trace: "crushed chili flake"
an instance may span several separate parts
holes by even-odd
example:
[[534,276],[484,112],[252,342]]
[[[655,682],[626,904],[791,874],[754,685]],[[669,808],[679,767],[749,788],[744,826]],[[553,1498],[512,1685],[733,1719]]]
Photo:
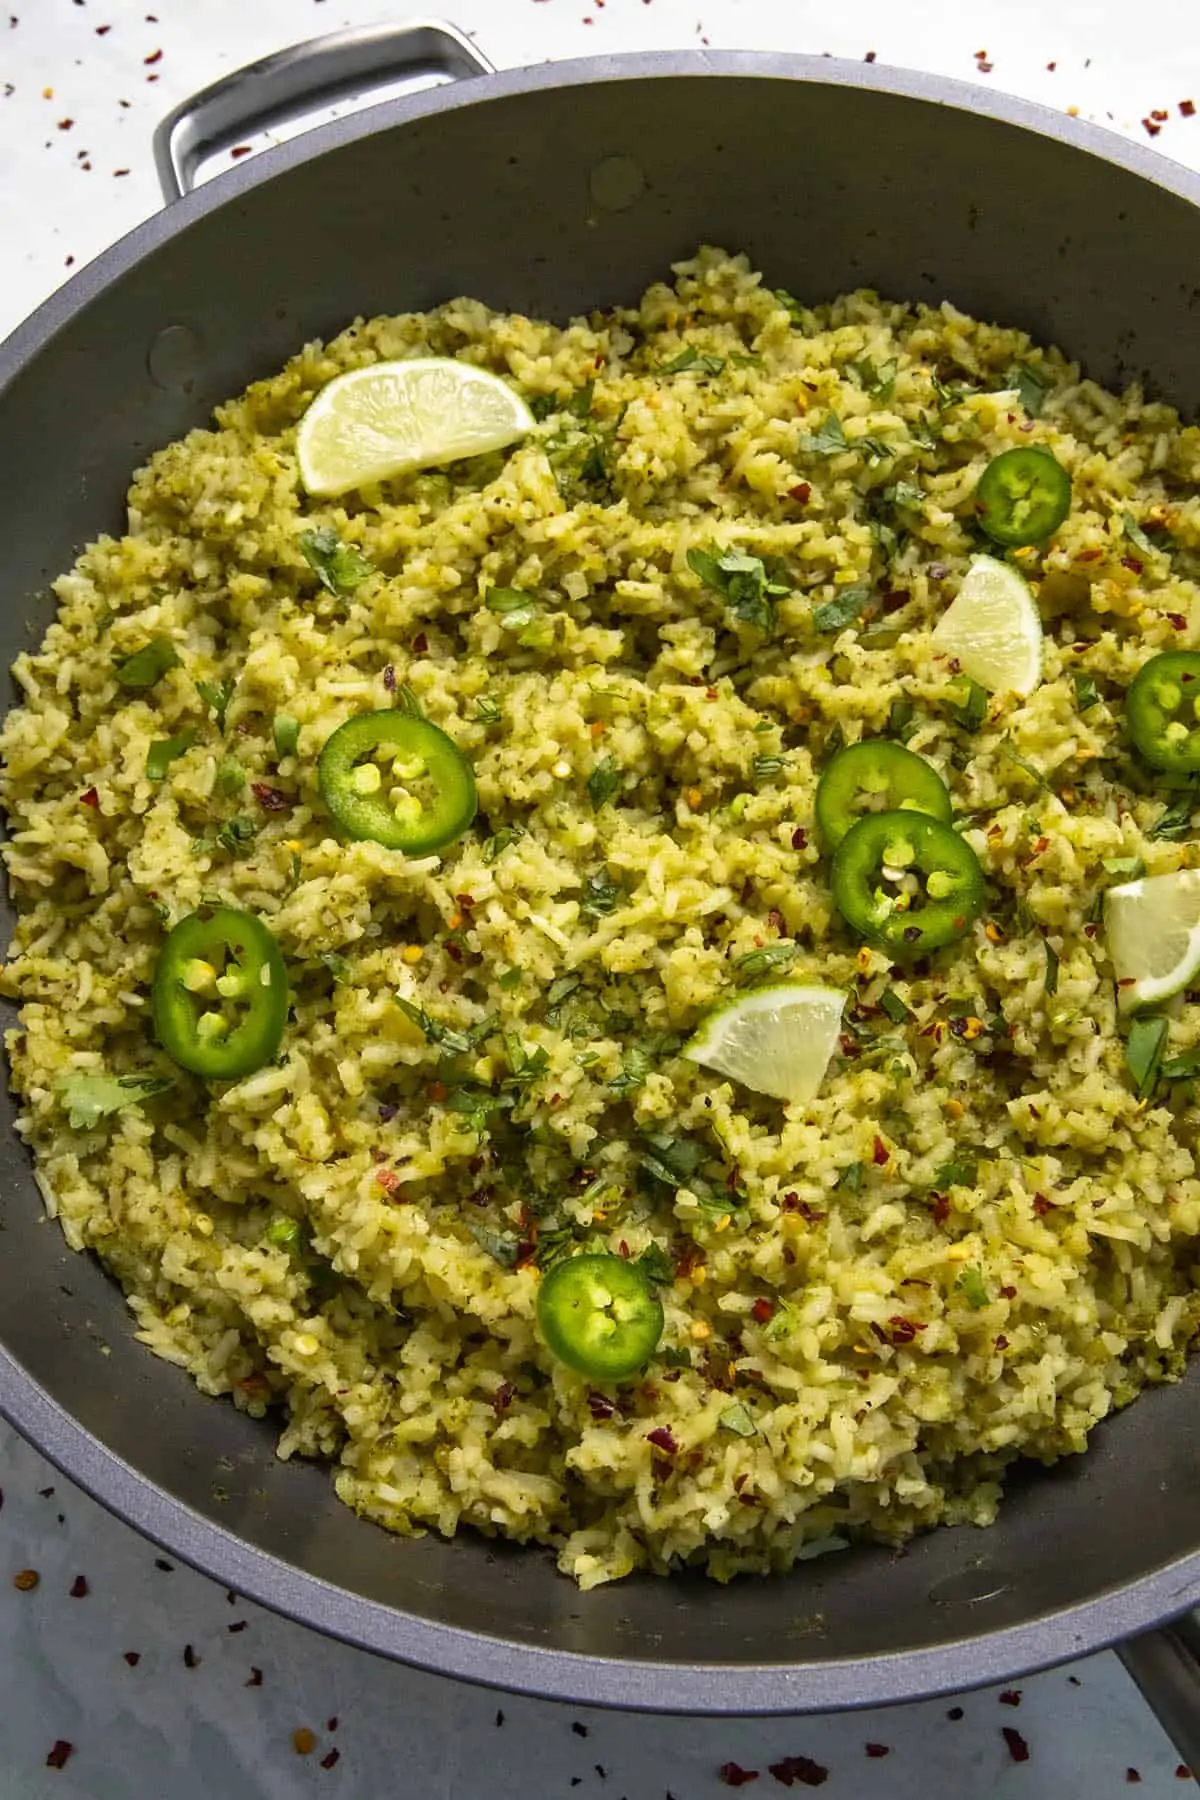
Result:
[[800,482],[788,489],[788,496],[800,504],[806,504],[811,496],[811,484],[804,482]]
[[951,1203],[948,1195],[940,1194],[935,1196],[932,1208],[932,1218],[937,1225],[945,1222],[951,1209]]
[[320,1761],[320,1768],[327,1770],[332,1770],[340,1760],[340,1751],[335,1747],[330,1749]]
[[414,653],[420,655],[424,655],[428,650],[428,640],[427,636],[424,632],[420,632],[413,638],[411,646]]
[[1004,1335],[998,1335],[994,1341],[994,1346],[998,1351],[1002,1351],[1008,1348],[1009,1341]]
[[326,1730],[331,1733],[336,1732],[339,1725],[339,1719],[337,1715],[332,1715],[326,1722]]
[[199,1666],[202,1660],[195,1651],[191,1643],[185,1645],[183,1653],[183,1661],[188,1670],[193,1670]]
[[494,1412],[498,1415],[503,1414],[510,1406],[516,1390],[511,1383],[504,1382],[495,1390],[492,1403]]
[[279,790],[265,783],[257,782],[251,784],[251,790],[260,807],[267,812],[280,812],[289,809],[291,803],[286,795]]
[[150,66],[155,64],[162,60],[163,52],[161,48],[144,57],[143,61],[145,65]]
[[902,1315],[896,1315],[889,1318],[888,1325],[893,1345],[902,1345],[914,1341],[917,1335],[926,1329],[925,1323],[912,1320]]
[[392,1169],[381,1168],[375,1172],[375,1181],[390,1195],[395,1195],[403,1185],[402,1178]]
[[91,787],[80,796],[80,803],[94,809],[98,809],[100,804],[98,792],[95,787]]
[[243,1685],[248,1688],[254,1688],[262,1686],[263,1682],[263,1674],[261,1669],[255,1666],[251,1666],[250,1676]]
[[162,1572],[174,1572],[174,1565],[170,1563],[167,1559],[159,1557],[154,1560],[154,1564],[155,1568]]
[[882,1138],[876,1135],[873,1143],[872,1160],[876,1166],[883,1166],[889,1161],[890,1153],[886,1144]]
[[760,1297],[754,1301],[752,1309],[753,1316],[758,1323],[766,1325],[773,1318],[776,1310],[775,1303],[766,1297]]
[[46,1759],[46,1766],[61,1771],[75,1750],[73,1745],[69,1740],[59,1739],[54,1744]]
[[679,1447],[678,1443],[669,1427],[664,1426],[655,1428],[646,1434],[647,1440],[666,1455],[677,1454]]
[[587,1396],[587,1405],[593,1419],[600,1421],[609,1420],[616,1416],[617,1408],[614,1402],[606,1396],[596,1391],[591,1391]]
[[316,1747],[316,1736],[308,1727],[300,1727],[292,1732],[292,1745],[296,1754],[302,1756],[309,1756]]
[[1013,1727],[1006,1726],[1001,1729],[1013,1763],[1022,1763],[1028,1761],[1030,1754],[1028,1745],[1022,1734]]
[[1155,109],[1151,111],[1150,116],[1157,121],[1164,122],[1169,118],[1169,111],[1162,109]]
[[1177,630],[1185,629],[1187,624],[1187,620],[1185,616],[1177,613],[1166,613],[1166,618],[1173,628]]
[[1125,1774],[1124,1778],[1127,1784],[1139,1784],[1142,1779],[1139,1771],[1134,1767],[1131,1766],[1126,1768]]
[[141,1653],[134,1651],[128,1651],[123,1654],[123,1660],[132,1668],[137,1667],[141,1659]]
[[769,1765],[770,1774],[782,1785],[789,1788],[797,1784],[813,1788],[823,1785],[828,1777],[829,1769],[810,1758],[802,1755],[783,1758],[780,1762]]
[[718,1773],[719,1779],[726,1785],[734,1788],[738,1788],[759,1779],[759,1770],[747,1770],[734,1762],[727,1762],[719,1768]]
[[1178,109],[1181,115],[1185,117],[1190,117],[1194,116],[1196,109],[1195,103],[1190,99],[1186,99],[1178,103]]
[[947,1710],[946,1716],[948,1720],[955,1722],[960,1721],[964,1716],[964,1709],[960,1706],[955,1706]]
[[887,1756],[890,1752],[890,1747],[874,1742],[867,1742],[864,1747],[867,1758],[879,1759]]
[[1002,1692],[999,1696],[999,1704],[1011,1707],[1019,1707],[1022,1699],[1022,1690],[1010,1689]]
[[873,50],[871,50],[864,54],[864,62],[871,64],[875,62],[877,53]]
[[1011,1299],[1016,1297],[1017,1289],[1011,1285],[1003,1285],[1000,1290],[1001,1298]]
[[13,1577],[12,1584],[15,1589],[22,1592],[29,1592],[35,1590],[39,1584],[41,1578],[36,1570],[26,1568],[20,1571]]
[[1177,1764],[1174,1772],[1177,1779],[1186,1780],[1192,1779],[1192,1772],[1190,1766],[1184,1763]]
[[70,1597],[75,1598],[87,1597],[90,1591],[89,1585],[86,1577],[81,1574],[76,1576],[69,1590]]
[[1148,117],[1142,119],[1141,122],[1148,135],[1152,138],[1157,137],[1160,133],[1162,128],[1160,124],[1156,123]]
[[251,153],[252,145],[239,144],[230,148],[230,159],[237,160]]
[[1141,560],[1132,556],[1123,556],[1121,559],[1122,566],[1137,575],[1142,575],[1144,566]]
[[227,1627],[227,1631],[231,1634],[238,1634],[245,1630],[248,1622],[244,1620],[230,1622]]

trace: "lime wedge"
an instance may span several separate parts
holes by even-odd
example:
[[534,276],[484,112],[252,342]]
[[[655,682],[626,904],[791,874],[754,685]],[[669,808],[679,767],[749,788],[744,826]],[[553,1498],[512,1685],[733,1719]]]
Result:
[[777,984],[755,989],[709,1014],[682,1054],[757,1091],[785,1101],[807,1102],[816,1096],[838,1040],[845,994],[827,987]]
[[1108,889],[1104,899],[1104,918],[1107,947],[1118,983],[1118,1003],[1122,1010],[1130,1011],[1158,1003],[1179,992],[1200,972],[1200,868],[1142,879]]
[[316,496],[335,496],[366,483],[502,448],[528,434],[536,424],[525,402],[499,377],[470,363],[440,358],[418,358],[365,365],[335,378],[318,393],[299,424],[296,449],[304,489]]
[[1027,583],[1014,568],[988,555],[974,557],[957,595],[932,632],[935,649],[956,659],[963,673],[993,692],[1030,693],[1038,683],[1042,670],[1043,636],[1041,617]]

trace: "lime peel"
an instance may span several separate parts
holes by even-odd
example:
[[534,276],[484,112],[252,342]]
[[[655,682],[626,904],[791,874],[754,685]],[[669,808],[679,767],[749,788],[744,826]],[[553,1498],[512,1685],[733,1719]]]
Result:
[[295,444],[302,486],[313,496],[334,497],[371,482],[503,448],[532,432],[536,423],[524,400],[497,375],[474,364],[449,358],[420,357],[368,364],[341,374],[321,389],[300,421]]
[[846,996],[842,991],[815,985],[776,983],[754,989],[713,1010],[683,1050],[683,1055],[756,1091],[787,1102],[807,1103],[816,1097],[838,1041]]
[[1118,985],[1118,1004],[1122,1011],[1132,1011],[1165,1001],[1185,988],[1200,971],[1200,869],[1186,869],[1163,875],[1143,878],[1108,889],[1103,900],[1106,944]]
[[1041,677],[1044,645],[1041,617],[1027,582],[1013,567],[989,555],[974,556],[956,596],[933,630],[932,641],[936,650],[955,659],[962,672],[992,692],[1012,692],[1024,697],[1033,691]]

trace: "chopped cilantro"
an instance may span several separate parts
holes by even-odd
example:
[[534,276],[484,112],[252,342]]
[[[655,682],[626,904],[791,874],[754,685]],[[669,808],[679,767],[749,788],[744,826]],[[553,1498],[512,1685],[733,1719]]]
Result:
[[719,376],[725,369],[726,359],[699,352],[694,346],[688,346],[671,362],[662,366],[659,372],[663,374],[674,374],[686,372],[693,372],[701,376],[714,377]]
[[179,664],[180,659],[170,639],[164,636],[155,636],[146,644],[116,665],[115,676],[120,685],[131,690],[140,691],[149,689],[166,673]]
[[735,958],[733,966],[742,976],[754,976],[774,969],[788,967],[800,953],[800,946],[791,940],[783,939]]
[[1042,414],[1046,397],[1053,385],[1053,379],[1043,371],[1025,363],[1012,369],[1008,378],[1009,384],[1017,389],[1020,405],[1032,419]]
[[492,863],[508,848],[525,836],[524,828],[516,824],[510,824],[502,827],[485,841],[483,848],[484,862]]
[[165,780],[170,764],[181,756],[191,747],[196,735],[194,730],[188,729],[173,737],[154,741],[149,745],[146,758],[145,773],[148,780],[157,782]]
[[272,729],[274,746],[278,757],[294,756],[297,752],[300,727],[299,721],[291,715],[280,713],[274,716]]
[[800,448],[802,452],[823,456],[833,456],[849,450],[851,446],[846,436],[839,415],[830,411],[815,433],[801,437]]
[[1140,878],[1145,872],[1145,864],[1140,856],[1102,858],[1102,865],[1106,872],[1113,876],[1119,881],[1132,881]]
[[907,742],[917,728],[913,703],[907,696],[900,695],[891,703],[885,729],[886,735],[902,743]]
[[1148,837],[1155,840],[1179,841],[1187,837],[1191,829],[1191,819],[1198,802],[1195,796],[1188,796],[1165,807],[1147,833]]
[[674,1279],[674,1265],[670,1256],[657,1241],[652,1240],[636,1260],[636,1265],[653,1284],[671,1284]]
[[981,1271],[977,1267],[969,1266],[963,1268],[956,1281],[955,1285],[962,1293],[972,1310],[978,1310],[989,1304],[989,1294]]
[[373,571],[372,565],[355,545],[345,544],[334,529],[327,526],[301,533],[299,540],[299,548],[324,589],[335,596],[344,597],[353,592]]
[[1168,1080],[1186,1079],[1200,1075],[1200,1047],[1196,1047],[1162,1063],[1159,1071],[1162,1078]]
[[350,963],[344,955],[335,951],[326,951],[319,953],[318,960],[331,976],[335,984],[341,984],[346,982],[350,973]]
[[219,681],[199,681],[195,684],[200,698],[214,716],[219,731],[224,732],[228,709],[236,687],[236,679],[226,678]]
[[865,1166],[861,1159],[848,1164],[840,1171],[835,1185],[839,1189],[851,1192],[859,1192],[863,1185],[865,1174]]
[[475,718],[477,722],[487,725],[498,723],[502,715],[501,708],[498,702],[490,696],[485,695],[477,698]]
[[777,754],[763,754],[754,756],[752,768],[752,778],[756,786],[760,786],[774,779],[785,768],[786,758]]
[[748,1407],[743,1403],[738,1402],[725,1409],[718,1417],[718,1424],[738,1436],[746,1438],[755,1436],[757,1429]]
[[1163,1057],[1168,1029],[1167,1019],[1160,1017],[1135,1018],[1131,1026],[1126,1044],[1125,1061],[1139,1099],[1145,1099],[1152,1093]]
[[1088,673],[1075,673],[1074,678],[1074,686],[1076,706],[1081,714],[1101,702],[1102,697],[1101,692],[1094,679]]
[[593,811],[598,812],[619,793],[622,787],[624,772],[621,764],[617,758],[610,754],[597,761],[588,778],[587,788]]
[[849,367],[865,391],[885,403],[892,398],[898,366],[893,358],[878,364],[864,359],[850,363]]
[[706,587],[720,596],[738,620],[768,634],[774,629],[776,618],[775,599],[790,592],[787,583],[777,580],[763,559],[738,551],[703,550],[692,548],[687,554],[688,565]]
[[955,680],[946,690],[948,709],[953,719],[966,730],[977,731],[986,718],[988,706],[988,691],[972,678],[966,677]]
[[514,1267],[520,1253],[520,1244],[516,1237],[510,1234],[500,1233],[474,1221],[469,1221],[467,1227],[472,1237],[495,1261],[505,1267]]
[[620,884],[610,880],[606,870],[602,869],[585,877],[582,888],[580,910],[583,915],[594,919],[610,915],[623,897],[624,891]]
[[856,620],[871,596],[871,587],[867,584],[859,584],[844,588],[833,598],[815,607],[812,613],[812,622],[817,631],[824,633],[842,630]]
[[1058,989],[1060,962],[1059,957],[1047,938],[1044,943],[1045,957],[1045,970],[1043,988],[1044,994],[1048,997],[1055,995]]
[[880,996],[879,1003],[889,1018],[896,1024],[904,1023],[913,1017],[911,1010],[901,996],[892,988],[884,990]]

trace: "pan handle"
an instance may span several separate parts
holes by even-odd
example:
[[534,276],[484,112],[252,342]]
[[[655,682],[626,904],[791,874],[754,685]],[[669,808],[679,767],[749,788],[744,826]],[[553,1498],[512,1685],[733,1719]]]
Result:
[[417,21],[396,25],[383,23],[340,31],[293,46],[234,71],[182,102],[158,125],[153,139],[156,167],[165,200],[170,204],[192,190],[197,170],[205,155],[232,146],[251,133],[407,75],[438,73],[454,78],[493,73],[493,66],[464,34],[444,22]]
[[1195,1776],[1200,1779],[1200,1615],[1192,1612],[1161,1628],[1133,1638],[1115,1647],[1121,1660],[1164,1729]]

